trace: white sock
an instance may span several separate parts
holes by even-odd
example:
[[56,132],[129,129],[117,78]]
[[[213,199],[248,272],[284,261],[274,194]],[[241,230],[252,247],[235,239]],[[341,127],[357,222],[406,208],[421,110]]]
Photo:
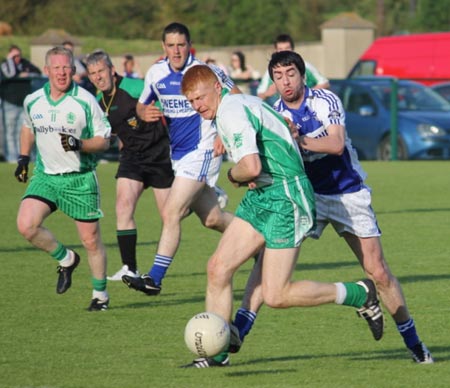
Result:
[[345,300],[347,295],[347,291],[344,284],[341,282],[337,282],[339,283],[335,283],[336,287],[336,296],[335,303],[341,305],[343,304]]
[[102,291],[99,291],[93,290],[92,297],[92,299],[98,299],[101,301],[105,301],[110,298],[106,290]]
[[60,265],[63,267],[68,267],[72,265],[74,263],[75,257],[74,253],[71,250],[67,249],[67,253],[65,257],[63,259],[59,261],[59,265]]

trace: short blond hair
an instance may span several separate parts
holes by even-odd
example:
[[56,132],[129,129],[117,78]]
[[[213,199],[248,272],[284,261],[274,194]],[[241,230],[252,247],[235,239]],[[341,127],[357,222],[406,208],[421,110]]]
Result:
[[46,66],[50,66],[50,57],[56,55],[64,55],[68,57],[70,62],[71,67],[73,68],[75,67],[74,62],[74,57],[72,51],[68,49],[63,46],[56,46],[47,51],[45,58],[45,62]]
[[182,93],[186,95],[189,92],[195,89],[196,85],[200,83],[212,84],[213,85],[219,80],[213,70],[207,65],[196,65],[187,70],[183,77],[181,85],[181,89]]

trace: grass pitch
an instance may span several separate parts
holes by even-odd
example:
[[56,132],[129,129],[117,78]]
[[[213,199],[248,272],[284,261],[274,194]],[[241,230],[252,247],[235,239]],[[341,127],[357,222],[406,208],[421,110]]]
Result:
[[[410,359],[391,318],[387,317],[385,337],[375,343],[365,322],[357,317],[352,308],[330,305],[307,309],[274,310],[263,306],[253,329],[240,352],[232,357],[232,367],[203,370],[178,368],[193,359],[183,342],[184,325],[196,313],[204,310],[205,266],[221,235],[202,227],[194,215],[184,220],[181,246],[164,282],[161,296],[150,297],[128,289],[121,283],[109,281],[108,288],[111,298],[110,311],[93,313],[86,312],[91,296],[90,278],[86,256],[80,244],[73,222],[60,213],[52,215],[45,224],[65,244],[78,250],[82,258],[81,266],[74,272],[72,288],[64,295],[56,295],[56,263],[48,256],[29,245],[18,233],[15,226],[16,213],[25,186],[16,182],[13,176],[15,165],[0,163],[2,205],[0,209],[2,238],[0,244],[1,281],[0,316],[0,388],[34,388],[239,387],[450,387],[449,361],[450,357],[449,318],[450,273],[449,266],[450,183],[448,162],[366,162],[362,165],[369,174],[368,184],[373,188],[373,203],[383,235],[382,240],[386,257],[394,274],[399,278],[420,335],[435,356],[435,365],[416,365]],[[329,227],[321,239],[304,243],[294,278],[331,281],[360,279],[363,275],[348,247]],[[102,193],[102,206],[105,216],[101,223],[104,243],[107,247],[109,274],[120,268],[120,255],[116,244],[114,205],[116,163],[100,164],[98,170]],[[138,236],[138,263],[141,271],[147,271],[152,264],[160,229],[160,223],[150,190],[142,197],[137,210]],[[235,305],[237,309],[251,266],[249,262],[237,274],[235,280]],[[220,183],[231,198],[227,210],[234,211],[244,190],[231,188],[223,173]]]

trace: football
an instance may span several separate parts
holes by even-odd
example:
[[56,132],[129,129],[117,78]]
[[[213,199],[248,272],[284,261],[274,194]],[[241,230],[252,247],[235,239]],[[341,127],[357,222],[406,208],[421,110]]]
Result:
[[208,312],[204,312],[196,315],[189,320],[185,328],[184,336],[186,345],[191,352],[200,357],[212,357],[220,353],[228,348],[230,339],[230,329],[228,323],[221,317],[215,314]]

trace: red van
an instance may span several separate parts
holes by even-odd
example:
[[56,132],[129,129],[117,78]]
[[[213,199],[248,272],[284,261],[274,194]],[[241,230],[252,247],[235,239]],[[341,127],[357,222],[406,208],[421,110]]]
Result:
[[350,72],[348,78],[359,76],[371,75],[394,76],[401,79],[410,79],[428,85],[446,81],[450,81],[450,32],[443,32],[439,33],[431,33],[417,34],[383,37],[376,39],[373,43],[363,54]]

